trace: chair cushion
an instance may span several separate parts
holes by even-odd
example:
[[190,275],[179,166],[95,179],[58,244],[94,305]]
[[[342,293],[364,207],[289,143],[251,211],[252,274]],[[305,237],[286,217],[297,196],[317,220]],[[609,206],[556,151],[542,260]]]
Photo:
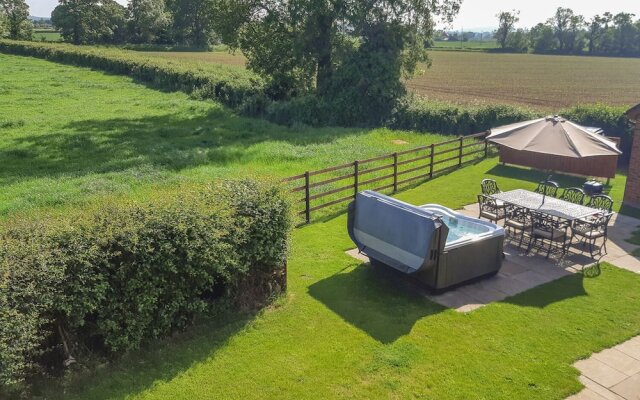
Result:
[[575,233],[576,235],[586,237],[592,239],[603,237],[605,235],[604,231],[600,230],[592,230],[588,231],[576,231]]
[[534,229],[533,232],[534,236],[542,237],[549,240],[557,241],[562,240],[566,238],[567,234],[564,230],[554,229],[553,232],[543,230],[539,229]]
[[481,213],[481,217],[484,217],[491,220],[496,220],[498,219],[496,214],[486,211],[482,211]]
[[506,220],[505,222],[505,226],[507,226],[515,228],[520,230],[524,230],[530,228],[531,226],[531,224],[526,224],[519,222],[515,220]]

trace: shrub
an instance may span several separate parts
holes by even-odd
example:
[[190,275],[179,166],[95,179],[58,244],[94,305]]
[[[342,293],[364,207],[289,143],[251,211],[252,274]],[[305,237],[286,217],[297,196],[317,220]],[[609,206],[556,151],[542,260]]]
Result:
[[[145,203],[108,203],[68,215],[13,219],[3,224],[0,241],[0,385],[15,390],[32,374],[45,367],[59,367],[66,356],[65,345],[75,357],[85,349],[100,353],[112,354],[139,347],[141,343],[183,329],[211,310],[237,305],[257,307],[264,304],[269,297],[283,288],[288,234],[291,225],[288,205],[276,188],[241,180],[190,190]],[[246,291],[257,297],[249,298]]]

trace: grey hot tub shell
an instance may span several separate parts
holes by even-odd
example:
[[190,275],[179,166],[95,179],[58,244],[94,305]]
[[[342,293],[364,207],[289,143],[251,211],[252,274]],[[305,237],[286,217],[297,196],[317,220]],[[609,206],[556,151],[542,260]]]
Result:
[[[391,267],[413,278],[433,291],[443,291],[471,281],[496,274],[502,266],[503,254],[504,229],[488,222],[464,216],[439,205],[429,205],[418,207],[372,191],[365,191],[357,194],[356,199],[349,205],[348,224],[349,235],[360,251],[367,255],[373,263],[380,263]],[[455,230],[460,228],[462,223],[466,229],[476,232],[459,237],[452,234],[449,241],[450,228]]]

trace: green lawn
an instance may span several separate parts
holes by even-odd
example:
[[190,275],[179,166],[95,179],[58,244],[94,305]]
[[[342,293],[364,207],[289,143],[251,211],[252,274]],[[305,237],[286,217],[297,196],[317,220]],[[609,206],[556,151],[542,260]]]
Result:
[[[41,383],[36,394],[46,398],[94,399],[309,398],[559,399],[581,389],[572,362],[640,333],[640,276],[606,265],[599,276],[589,279],[579,273],[468,314],[458,314],[402,289],[343,253],[352,246],[346,233],[344,214],[293,231],[289,264],[289,292],[258,315],[233,315],[217,325],[202,324],[184,334],[176,336],[74,377],[62,386],[52,382]],[[6,219],[13,212],[51,207],[78,206],[93,199],[113,194],[144,197],[185,180],[203,181],[228,176],[282,176],[441,140],[441,136],[383,130],[286,128],[234,115],[215,103],[190,100],[183,93],[162,93],[142,86],[129,79],[29,58],[0,55],[3,72],[0,76],[0,185],[0,210]],[[398,194],[400,198],[417,204],[435,202],[455,208],[474,201],[482,177],[495,177],[503,189],[533,186],[544,174],[497,164],[496,159],[488,159]],[[625,177],[617,176],[611,194],[619,201]],[[577,183],[577,179],[559,177],[564,186]],[[393,145],[393,139],[406,140],[408,144]]]
[[[164,93],[144,87],[127,78],[30,58],[0,54],[0,111],[0,184],[4,188],[0,194],[0,215],[35,207],[79,204],[92,197],[113,194],[135,194],[153,185],[170,185],[186,179],[204,181],[227,176],[283,177],[339,163],[405,149],[444,140],[442,136],[376,129],[370,130],[330,128],[318,129],[302,127],[288,128],[253,119],[238,117],[216,103],[191,100],[184,93]],[[406,144],[393,144],[396,139],[404,140]]]
[[[353,247],[346,233],[344,216],[295,230],[289,264],[289,291],[287,296],[257,316],[236,317],[223,326],[201,326],[188,333],[132,354],[90,376],[74,381],[67,387],[66,398],[79,399],[303,398],[378,398],[487,399],[561,399],[580,389],[577,370],[571,367],[574,361],[640,333],[640,276],[605,264],[599,276],[591,279],[579,274],[559,280],[468,314],[461,314],[443,308],[386,280],[368,267],[345,255],[344,251]],[[495,170],[495,161],[489,160],[426,183],[399,196],[415,203],[437,202],[454,207],[465,204],[480,178]],[[504,177],[501,181],[508,188],[518,183]],[[51,394],[58,392],[47,386],[46,391]]]

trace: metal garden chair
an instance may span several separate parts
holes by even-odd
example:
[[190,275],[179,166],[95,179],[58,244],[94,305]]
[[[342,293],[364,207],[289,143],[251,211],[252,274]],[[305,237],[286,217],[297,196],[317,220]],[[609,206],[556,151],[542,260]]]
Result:
[[[572,235],[581,239],[581,242],[589,245],[589,251],[592,257],[596,254],[601,255],[607,253],[606,243],[608,239],[608,225],[612,217],[613,213],[605,213],[597,216],[591,220],[575,220],[572,226]],[[603,239],[601,245],[597,247],[597,252],[595,252],[596,244],[599,239]],[[604,253],[601,251],[604,247]]]
[[531,229],[530,240],[527,251],[527,254],[534,247],[542,250],[546,250],[546,259],[550,256],[551,252],[554,248],[561,250],[562,254],[566,254],[571,241],[571,237],[569,233],[570,223],[566,220],[551,216],[550,215],[534,211],[530,211],[532,223]]
[[480,194],[478,195],[479,213],[479,218],[485,218],[492,222],[496,223],[500,220],[504,219],[505,215],[505,209],[504,205],[501,206],[497,204],[496,200],[486,195]]
[[558,183],[557,183],[553,181],[543,181],[545,182],[540,182],[538,186],[535,191],[537,193],[552,197],[556,197],[559,187]]
[[582,189],[575,187],[571,187],[573,188],[568,188],[564,190],[562,194],[559,198],[566,201],[576,204],[582,205],[585,197],[585,193]]

